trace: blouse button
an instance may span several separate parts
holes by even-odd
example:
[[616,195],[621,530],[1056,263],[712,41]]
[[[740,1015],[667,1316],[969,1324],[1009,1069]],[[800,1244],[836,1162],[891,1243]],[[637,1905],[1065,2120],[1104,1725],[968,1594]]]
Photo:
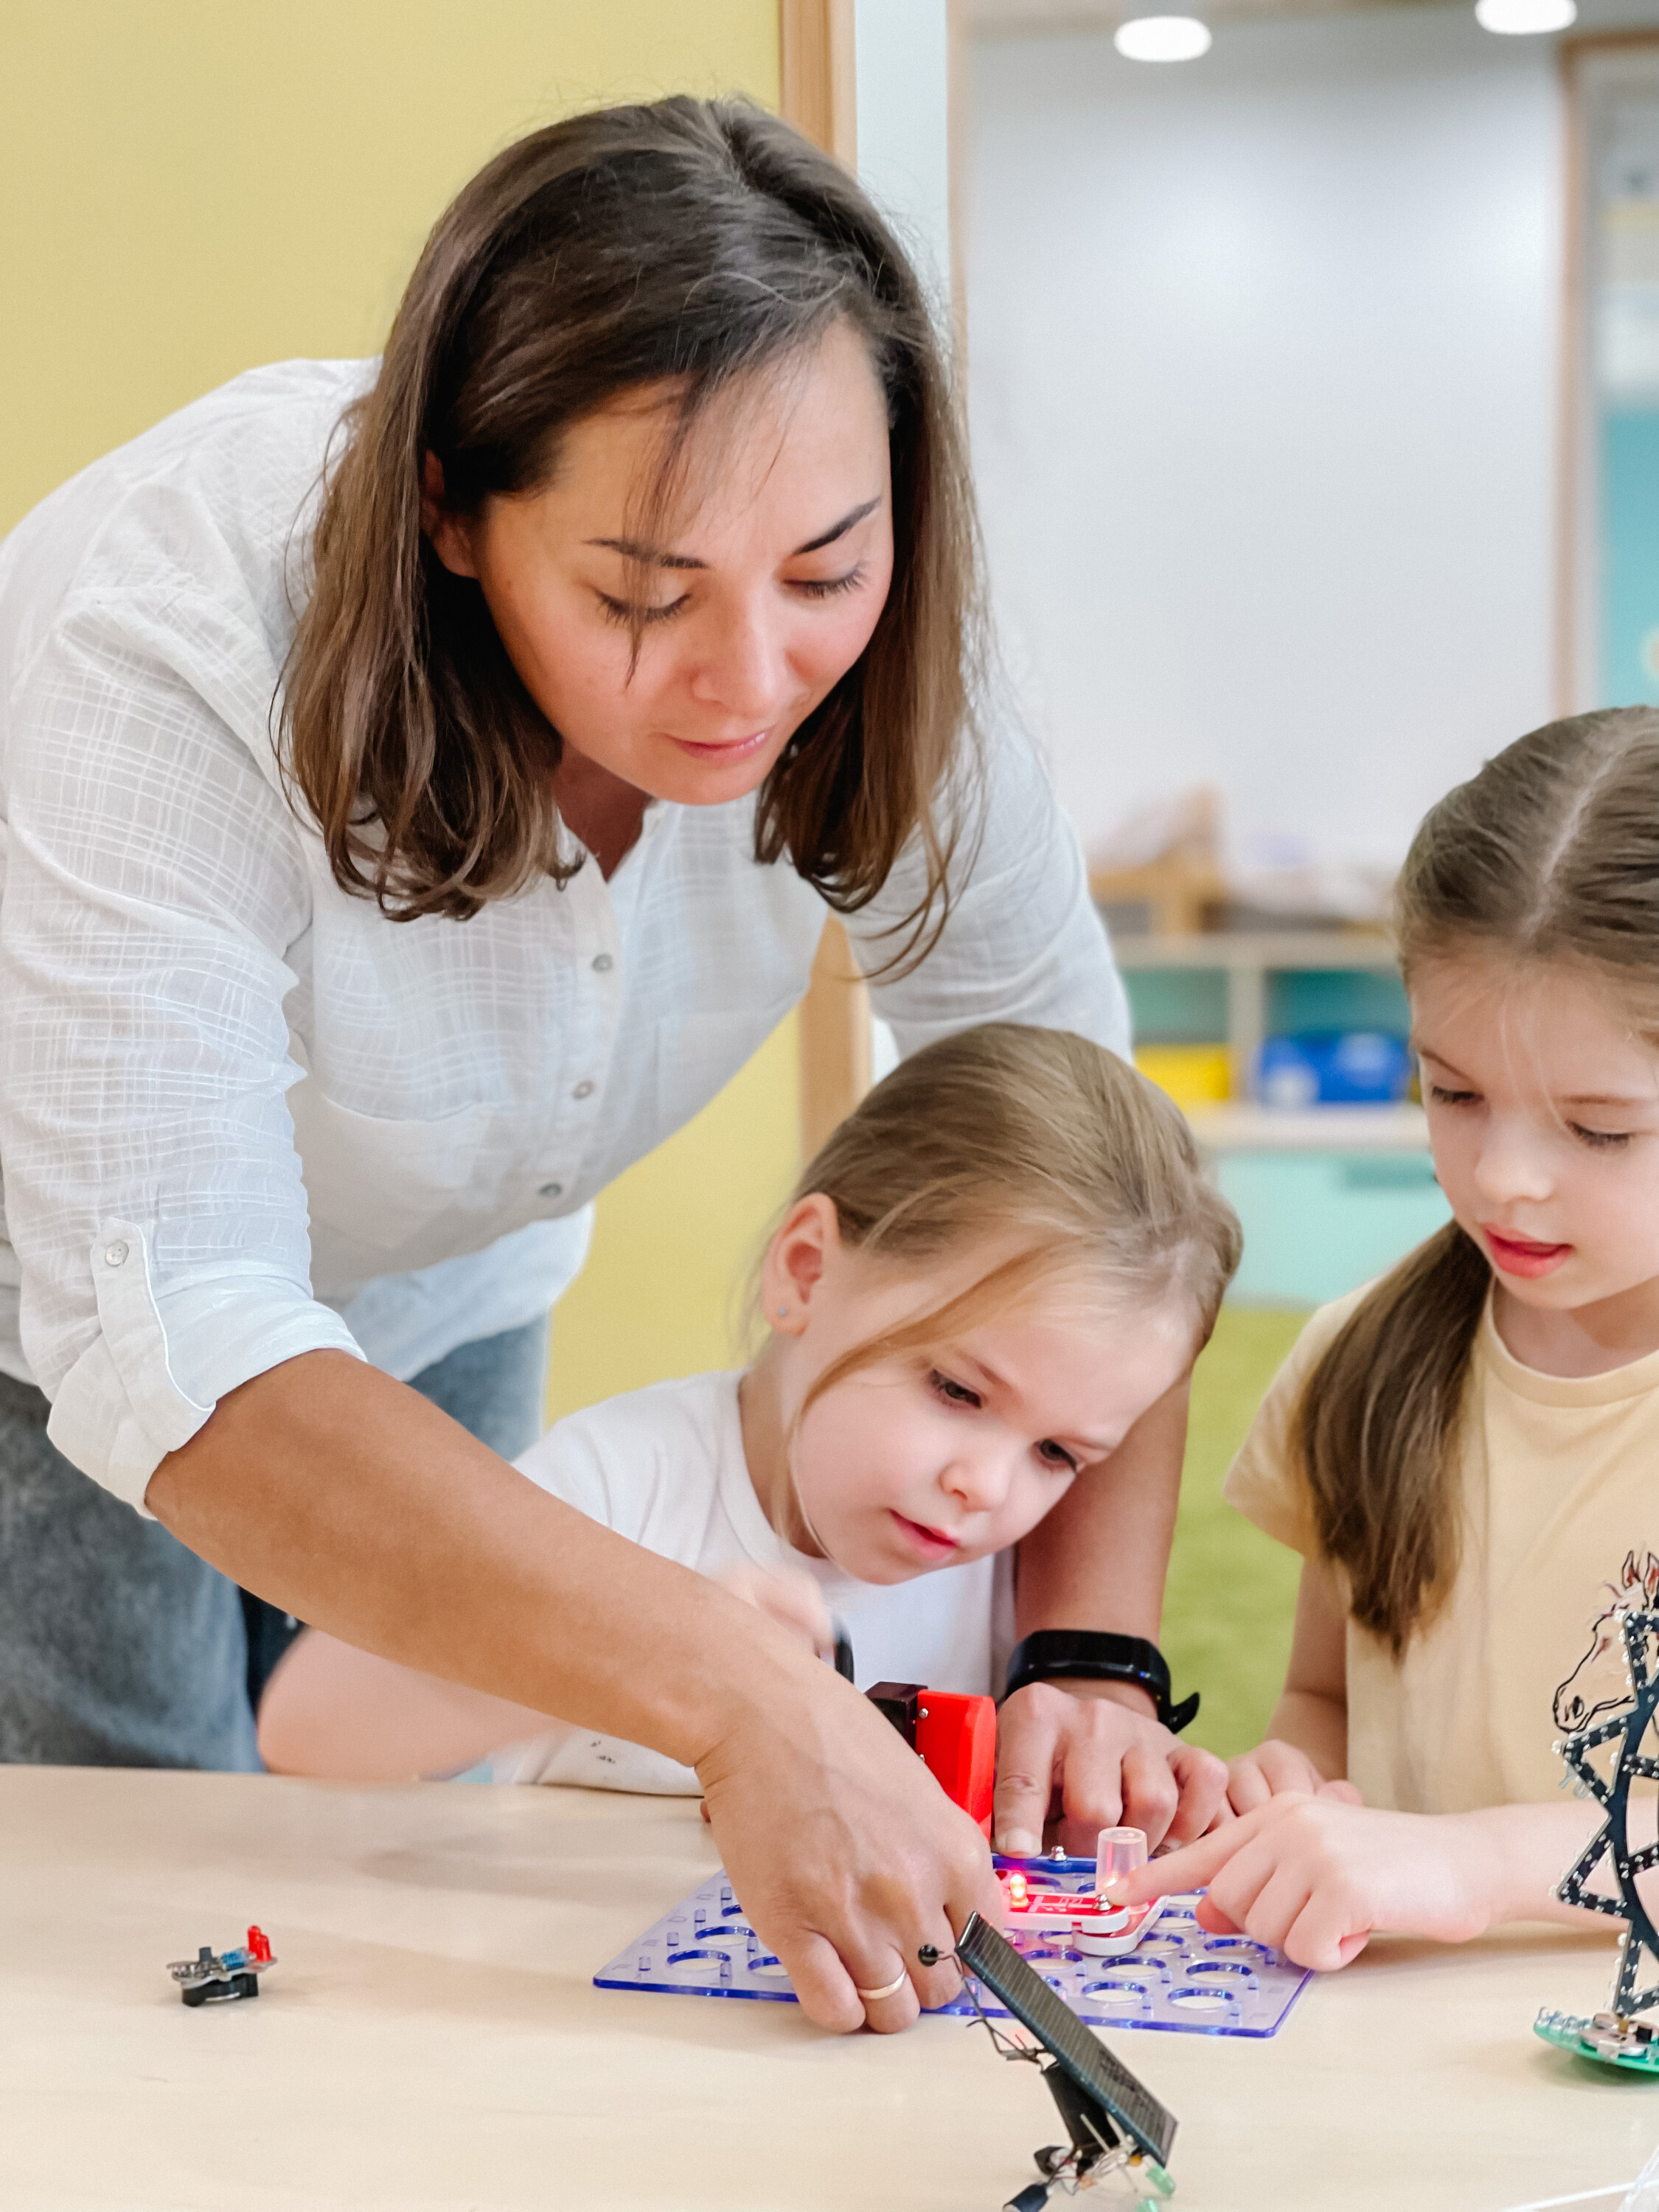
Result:
[[614,965],[613,957],[607,953],[601,953],[594,957],[592,965],[593,971],[603,974],[610,972]]
[[561,1182],[555,1181],[541,1185],[538,1194],[546,1199],[556,1199],[562,1194],[563,1186]]
[[124,1264],[129,1255],[129,1246],[125,1242],[118,1240],[111,1244],[105,1255],[106,1265],[112,1267],[118,1267]]
[[593,1082],[585,1079],[574,1086],[573,1096],[577,1100],[586,1099],[592,1094],[595,1087]]

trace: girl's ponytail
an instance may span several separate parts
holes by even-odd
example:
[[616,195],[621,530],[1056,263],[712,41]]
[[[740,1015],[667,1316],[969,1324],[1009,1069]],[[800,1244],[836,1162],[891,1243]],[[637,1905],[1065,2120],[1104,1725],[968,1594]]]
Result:
[[1411,1632],[1451,1585],[1460,1552],[1459,1499],[1449,1479],[1474,1343],[1492,1276],[1486,1257],[1456,1223],[1449,1223],[1394,1269],[1352,1315],[1309,1376],[1297,1409],[1293,1434],[1310,1489],[1321,1549],[1347,1572],[1352,1616],[1400,1655]]

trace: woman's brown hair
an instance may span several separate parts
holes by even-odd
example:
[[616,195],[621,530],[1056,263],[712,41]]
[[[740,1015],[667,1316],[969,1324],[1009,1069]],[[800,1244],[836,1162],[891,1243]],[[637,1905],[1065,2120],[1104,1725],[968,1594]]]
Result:
[[1188,1127],[1169,1097],[1113,1054],[1072,1033],[988,1024],[935,1042],[905,1060],[840,1124],[803,1172],[789,1204],[820,1192],[834,1202],[842,1241],[877,1262],[921,1272],[980,1245],[993,1248],[993,1264],[950,1299],[844,1352],[816,1379],[801,1413],[823,1391],[878,1361],[917,1355],[1003,1313],[1038,1287],[1058,1284],[1149,1310],[1175,1298],[1190,1311],[1194,1355],[1208,1337],[1242,1247],[1233,1211],[1206,1178]]
[[[1650,1042],[1659,1042],[1659,712],[1639,708],[1591,714],[1553,723],[1519,739],[1440,802],[1419,828],[1395,892],[1395,927],[1406,981],[1427,962],[1474,953],[1574,969]],[[1346,1572],[1352,1616],[1398,1654],[1449,1591],[1460,1559],[1462,1531],[1457,1452],[1471,1355],[1491,1282],[1491,1267],[1475,1243],[1453,1222],[1411,1254],[1363,1299],[1310,1374],[1294,1416],[1292,1434],[1310,1486],[1320,1546]]]
[[872,898],[913,836],[925,860],[925,890],[905,928],[907,953],[936,933],[948,902],[947,865],[979,786],[969,703],[979,604],[975,527],[962,447],[927,301],[897,240],[850,175],[784,123],[743,102],[677,99],[583,113],[538,131],[506,149],[465,188],[431,234],[397,314],[375,386],[349,413],[312,544],[313,584],[294,641],[283,705],[283,758],[291,787],[317,819],[337,881],[398,920],[436,914],[462,920],[543,875],[568,877],[551,782],[562,743],[516,677],[474,580],[449,574],[421,531],[422,473],[428,453],[442,468],[444,506],[462,516],[547,482],[568,428],[628,391],[659,386],[676,409],[666,470],[711,400],[744,378],[799,361],[843,320],[865,339],[889,410],[895,557],[892,585],[868,648],[802,726],[757,794],[756,860],[788,862],[841,912]]

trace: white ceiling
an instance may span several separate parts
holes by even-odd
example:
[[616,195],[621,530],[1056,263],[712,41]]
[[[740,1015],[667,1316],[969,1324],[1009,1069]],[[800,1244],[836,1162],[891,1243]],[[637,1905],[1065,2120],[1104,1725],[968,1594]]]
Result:
[[[981,36],[1109,30],[1127,17],[1152,11],[1144,0],[958,0],[963,19],[971,35]],[[1195,10],[1207,20],[1248,20],[1358,13],[1381,6],[1397,7],[1443,4],[1443,0],[1202,0]],[[1185,7],[1187,0],[1168,0],[1170,11]]]

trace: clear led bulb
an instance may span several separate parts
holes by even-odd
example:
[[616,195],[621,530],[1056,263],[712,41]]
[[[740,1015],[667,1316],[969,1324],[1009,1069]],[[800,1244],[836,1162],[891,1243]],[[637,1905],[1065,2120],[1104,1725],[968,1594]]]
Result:
[[1148,1853],[1146,1832],[1133,1827],[1117,1827],[1100,1831],[1097,1848],[1097,1893],[1103,1897],[1111,1895],[1118,1885],[1146,1863]]

